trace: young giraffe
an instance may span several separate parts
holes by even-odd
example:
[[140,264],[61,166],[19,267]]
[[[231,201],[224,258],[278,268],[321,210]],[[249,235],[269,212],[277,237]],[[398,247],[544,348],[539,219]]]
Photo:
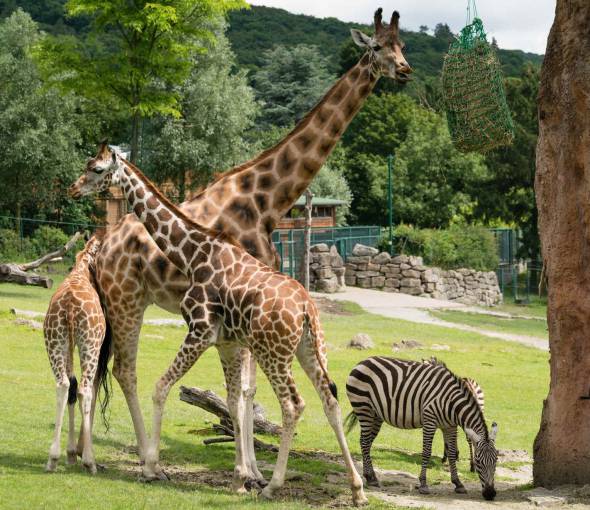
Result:
[[[76,255],[76,262],[71,272],[59,287],[51,299],[44,323],[45,343],[51,367],[57,383],[56,394],[56,418],[53,442],[50,448],[46,471],[55,472],[60,455],[60,438],[64,412],[67,402],[69,413],[69,424],[67,454],[68,464],[74,464],[77,459],[77,449],[74,419],[77,394],[79,395],[82,418],[80,433],[81,453],[83,464],[91,474],[95,474],[97,470],[92,443],[92,425],[97,383],[105,374],[107,355],[103,361],[99,371],[99,358],[106,331],[106,324],[99,297],[94,287],[94,268],[95,258],[101,243],[101,235],[94,235],[86,244],[84,249]],[[78,347],[81,369],[80,387],[73,373],[73,356],[76,345]]]
[[[279,260],[271,239],[272,233],[280,219],[308,186],[382,75],[401,82],[406,81],[411,70],[402,53],[402,44],[399,38],[399,14],[394,11],[389,25],[382,23],[382,9],[375,12],[375,33],[372,38],[353,29],[353,40],[367,50],[360,61],[341,77],[322,99],[283,141],[252,160],[223,174],[195,198],[181,206],[185,214],[200,224],[229,234],[252,255],[268,265],[278,268]],[[188,287],[188,280],[163,254],[133,214],[125,216],[107,235],[97,259],[97,281],[113,331],[114,375],[122,388],[131,414],[137,439],[139,455],[143,461],[147,437],[137,394],[136,362],[140,329],[145,308],[152,302],[173,313],[179,313],[181,300]],[[227,374],[234,373],[229,367],[236,367],[242,373],[242,386],[237,395],[228,395],[240,411],[233,418],[236,441],[236,460],[243,458],[250,478],[264,481],[256,465],[252,429],[252,403],[255,392],[255,365],[246,349],[219,352]],[[238,490],[244,489],[238,476],[233,485]],[[158,468],[158,477],[165,478],[163,472]]]
[[[194,223],[175,206],[135,167],[103,143],[97,156],[88,162],[85,172],[70,190],[71,196],[78,197],[106,188],[113,183],[121,188],[132,209],[159,247],[177,268],[188,276],[190,284],[181,305],[189,331],[173,362],[157,383],[153,396],[154,410],[151,444],[146,454],[145,469],[154,473],[158,463],[163,408],[171,387],[190,369],[207,348],[216,345],[222,350],[231,349],[239,343],[251,351],[272,385],[281,407],[283,428],[277,461],[270,483],[262,491],[263,496],[271,498],[276,490],[283,485],[290,447],[297,422],[304,408],[304,403],[296,388],[290,368],[295,355],[321,398],[325,413],[340,445],[351,483],[353,502],[357,505],[366,503],[361,479],[356,470],[345,439],[335,385],[330,381],[327,371],[326,348],[317,310],[309,295],[301,284],[257,260],[225,235]],[[231,381],[239,388],[240,381],[237,377]]]

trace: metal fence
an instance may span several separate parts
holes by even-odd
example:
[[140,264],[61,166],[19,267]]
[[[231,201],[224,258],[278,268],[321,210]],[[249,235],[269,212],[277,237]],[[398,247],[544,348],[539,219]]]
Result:
[[511,298],[517,303],[529,303],[533,297],[538,296],[541,289],[541,297],[543,297],[546,291],[543,287],[540,289],[540,285],[542,277],[542,265],[537,261],[528,260],[510,264],[502,263],[496,271],[500,287],[506,299]]
[[[311,228],[311,245],[324,243],[330,246],[334,245],[341,256],[345,258],[351,255],[355,244],[359,243],[370,246],[376,246],[381,236],[381,226],[358,226],[350,227]],[[290,229],[288,230],[276,230],[272,236],[273,242],[281,258],[281,271],[295,278],[299,277],[303,258],[304,236],[304,229]]]
[[518,230],[507,228],[492,228],[488,230],[493,234],[497,244],[498,253],[500,260],[500,265],[514,265],[517,261],[517,252],[520,246],[520,242],[518,238]]

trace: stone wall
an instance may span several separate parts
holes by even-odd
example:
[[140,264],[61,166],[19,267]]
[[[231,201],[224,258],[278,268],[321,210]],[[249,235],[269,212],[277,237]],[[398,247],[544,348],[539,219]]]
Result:
[[310,248],[310,290],[314,290],[319,292],[332,293],[345,289],[345,272],[344,261],[337,251],[335,246],[329,247],[324,243],[315,245]]
[[346,259],[345,285],[376,289],[438,299],[455,300],[462,303],[492,306],[502,302],[502,296],[495,272],[484,272],[468,269],[446,270],[424,266],[421,257],[401,255],[393,257],[384,252],[380,253],[376,248],[360,245],[356,245],[351,256]]

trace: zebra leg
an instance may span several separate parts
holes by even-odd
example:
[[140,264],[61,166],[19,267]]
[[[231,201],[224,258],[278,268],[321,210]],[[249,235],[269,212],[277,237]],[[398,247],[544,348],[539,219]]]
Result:
[[429,494],[430,490],[427,485],[426,472],[430,460],[433,440],[437,427],[435,422],[423,420],[423,439],[422,462],[421,472],[419,478],[420,484],[417,488],[421,494]]
[[470,458],[470,470],[472,473],[475,472],[474,458],[473,455],[473,446],[471,441],[467,436],[466,438],[469,446]]
[[456,465],[456,456],[457,452],[456,448],[457,440],[457,427],[451,427],[451,428],[443,430],[443,434],[445,439],[445,443],[448,445],[449,451],[449,464],[452,482],[455,486],[455,492],[458,493],[463,494],[467,492],[464,486],[458,476]]
[[[446,440],[444,440],[444,451],[443,456],[440,463],[445,464],[448,460],[448,446]],[[457,446],[456,451],[456,459],[458,462],[459,458],[459,451]],[[473,463],[473,459],[471,451],[471,443],[469,443],[470,447],[470,448],[471,459]],[[472,471],[473,473],[473,468]],[[468,441],[469,442],[469,438]]]
[[375,416],[369,418],[362,415],[359,418],[361,428],[360,439],[360,443],[363,460],[363,473],[368,485],[371,486],[379,487],[379,482],[374,471],[370,452],[373,443],[381,428],[383,422],[379,417]]

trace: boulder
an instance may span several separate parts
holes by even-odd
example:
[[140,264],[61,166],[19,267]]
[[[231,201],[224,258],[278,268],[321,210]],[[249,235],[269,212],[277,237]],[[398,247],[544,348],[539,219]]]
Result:
[[331,278],[317,280],[315,286],[317,292],[330,293],[336,293],[339,289],[338,281],[336,276],[332,276]]
[[390,262],[391,258],[391,256],[386,252],[380,252],[382,253],[378,253],[374,258],[373,256],[372,262],[376,264],[386,264]]
[[342,258],[338,252],[335,245],[332,245],[329,250],[331,261],[331,266],[334,268],[339,268],[344,266],[344,262]]
[[362,350],[370,349],[374,347],[374,343],[369,335],[362,333],[358,333],[348,342],[347,347]]
[[376,248],[367,246],[360,244],[356,244],[354,247],[352,252],[353,256],[372,256],[370,257],[377,255],[380,251]]
[[310,252],[315,253],[326,252],[330,251],[328,245],[324,243],[319,243],[321,244],[317,244],[310,247]]

